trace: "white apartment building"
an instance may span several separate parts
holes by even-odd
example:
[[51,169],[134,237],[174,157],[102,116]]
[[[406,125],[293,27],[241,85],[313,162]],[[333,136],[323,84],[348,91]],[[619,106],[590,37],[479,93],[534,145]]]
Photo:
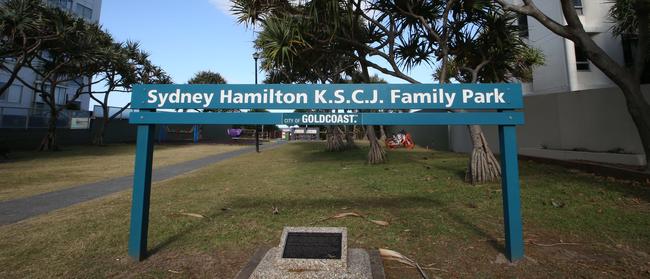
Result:
[[[607,77],[569,40],[554,34],[532,17],[520,17],[518,23],[522,37],[526,37],[530,45],[542,51],[545,56],[545,65],[537,67],[533,73],[533,81],[524,85],[524,108],[525,124],[517,127],[519,153],[528,156],[571,161],[586,161],[620,165],[643,166],[646,162],[642,145],[637,129],[627,110],[626,102],[618,87]],[[633,62],[634,54],[633,43],[627,38],[615,37],[611,30],[613,19],[609,18],[609,11],[613,4],[611,1],[597,0],[573,0],[574,7],[585,29],[597,44],[619,63],[628,66]],[[457,152],[471,152],[472,146],[466,127],[450,126],[449,133],[450,149]],[[543,12],[557,22],[566,24],[562,11],[560,0],[534,0],[534,4]],[[497,129],[493,126],[482,126],[493,151],[499,153]],[[650,103],[650,67],[646,67],[641,88],[646,99]],[[521,0],[511,1],[520,4]]]
[[[522,35],[527,37],[530,45],[542,51],[545,56],[545,65],[541,66],[534,70],[532,83],[525,87],[525,95],[558,93],[592,89],[616,87],[595,65],[590,62],[580,49],[576,47],[574,43],[553,33],[532,17],[520,17],[519,25],[522,30]],[[629,48],[621,37],[615,37],[611,31],[613,21],[608,14],[613,3],[609,1],[595,0],[573,0],[575,8],[586,31],[591,34],[594,41],[619,63],[631,63],[631,58],[628,51],[623,52],[625,48]],[[560,2],[559,0],[536,0],[535,4],[540,10],[557,22],[565,23]]]
[[[22,84],[20,81],[16,80],[5,94],[0,97],[0,117],[5,116],[5,123],[10,116],[26,115],[47,107],[42,101],[39,96],[30,89]],[[44,0],[49,5],[60,8],[93,23],[98,23],[100,17],[102,0]],[[65,105],[74,95],[79,86],[73,82],[68,82],[57,87],[57,93],[56,100],[59,105]],[[37,77],[35,73],[28,69],[23,69],[18,75],[26,82],[38,83]],[[90,98],[86,93],[75,101],[82,111],[89,111],[89,106]],[[10,78],[8,73],[0,71],[0,84],[7,81]]]

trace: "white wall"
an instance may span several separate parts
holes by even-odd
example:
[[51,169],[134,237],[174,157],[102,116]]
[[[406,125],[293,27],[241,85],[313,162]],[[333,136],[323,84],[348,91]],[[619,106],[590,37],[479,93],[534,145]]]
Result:
[[[529,41],[530,45],[542,51],[546,58],[545,65],[538,67],[533,74],[533,91],[525,94],[533,95],[554,93],[581,90],[612,87],[615,85],[591,62],[589,71],[577,71],[575,57],[575,48],[573,42],[563,38],[553,33],[534,19],[529,16]],[[583,0],[583,14],[579,17],[586,31],[592,34],[595,43],[605,50],[614,59],[622,65],[623,59],[622,44],[620,38],[614,37],[610,30],[612,23],[608,13],[612,3],[605,1]],[[565,24],[559,0],[538,0],[534,2],[540,10],[556,21]]]
[[74,4],[79,3],[83,5],[92,9],[93,11],[93,16],[91,21],[97,23],[99,22],[101,11],[101,6],[102,0],[76,0]]
[[[643,165],[639,155],[644,154],[637,130],[628,113],[623,96],[618,88],[607,88],[566,93],[564,92],[552,94],[524,97],[524,105],[525,124],[517,127],[518,143],[520,153],[541,156],[546,149],[550,154],[554,150],[563,150],[568,151],[576,149],[602,152],[601,156],[595,156],[592,160],[610,163],[620,163],[624,162],[635,165]],[[472,147],[466,126],[453,126],[450,130],[450,148],[456,152],[470,152]],[[483,126],[491,148],[498,153],[498,133],[495,126]],[[607,152],[616,149],[622,149],[624,154],[618,157],[628,157],[618,161]],[[650,85],[643,85],[642,89],[647,101],[650,102]]]
[[[533,73],[533,91],[528,94],[546,94],[571,90],[568,78],[567,62],[564,39],[552,32],[532,17],[528,17],[529,33],[529,42],[531,46],[540,50],[545,54],[545,65],[536,68]],[[539,9],[556,21],[563,22],[563,18],[559,1],[534,1]]]

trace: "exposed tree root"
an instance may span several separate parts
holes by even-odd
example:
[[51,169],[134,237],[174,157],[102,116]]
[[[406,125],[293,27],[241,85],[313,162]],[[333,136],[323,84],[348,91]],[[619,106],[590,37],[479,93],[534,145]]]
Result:
[[498,181],[501,177],[501,167],[490,148],[480,126],[478,125],[468,125],[473,145],[473,149],[471,155],[465,177],[466,182],[473,184],[477,184]]
[[[345,134],[346,146],[344,146],[348,149],[357,149],[358,147],[355,142],[354,135],[354,130],[352,127],[344,126],[344,130],[346,131],[342,132]],[[339,129],[338,126],[337,129]]]
[[368,155],[368,164],[379,164],[387,162],[387,155],[384,149],[381,145],[375,133],[374,127],[369,124],[366,128],[366,134],[368,139],[370,143],[370,149]]
[[338,152],[344,150],[345,150],[345,145],[343,141],[343,136],[338,127],[332,126],[328,126],[327,129],[327,148],[326,146],[327,151],[332,152]]

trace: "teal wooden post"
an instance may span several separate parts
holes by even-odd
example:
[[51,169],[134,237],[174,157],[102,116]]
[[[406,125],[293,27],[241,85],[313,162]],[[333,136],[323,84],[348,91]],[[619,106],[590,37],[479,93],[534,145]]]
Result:
[[198,143],[199,139],[199,125],[195,125],[197,124],[193,125],[193,141],[194,143]]
[[147,243],[150,197],[153,149],[155,125],[138,125],[134,176],[133,185],[130,231],[128,249],[128,255],[136,261],[141,261],[146,257],[147,251]]
[[517,147],[516,138],[516,126],[512,125],[499,125],[500,146],[502,173],[502,187],[505,239],[505,256],[512,262],[522,259],[524,255],[523,233],[521,217],[520,194]]
[[159,144],[163,143],[166,139],[166,125],[161,125],[157,128],[159,128],[158,135],[158,142]]

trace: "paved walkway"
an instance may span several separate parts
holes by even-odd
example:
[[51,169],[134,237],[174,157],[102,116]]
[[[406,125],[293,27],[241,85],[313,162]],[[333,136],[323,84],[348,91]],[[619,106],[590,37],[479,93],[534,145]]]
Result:
[[[13,223],[58,209],[97,198],[127,189],[132,188],[133,175],[87,184],[65,189],[7,201],[0,202],[0,226]],[[154,169],[152,176],[152,182],[155,182],[167,179],[201,168],[205,166],[255,151],[255,146],[234,151],[210,156],[165,167]],[[262,145],[260,149],[268,149],[276,147],[283,142]]]

